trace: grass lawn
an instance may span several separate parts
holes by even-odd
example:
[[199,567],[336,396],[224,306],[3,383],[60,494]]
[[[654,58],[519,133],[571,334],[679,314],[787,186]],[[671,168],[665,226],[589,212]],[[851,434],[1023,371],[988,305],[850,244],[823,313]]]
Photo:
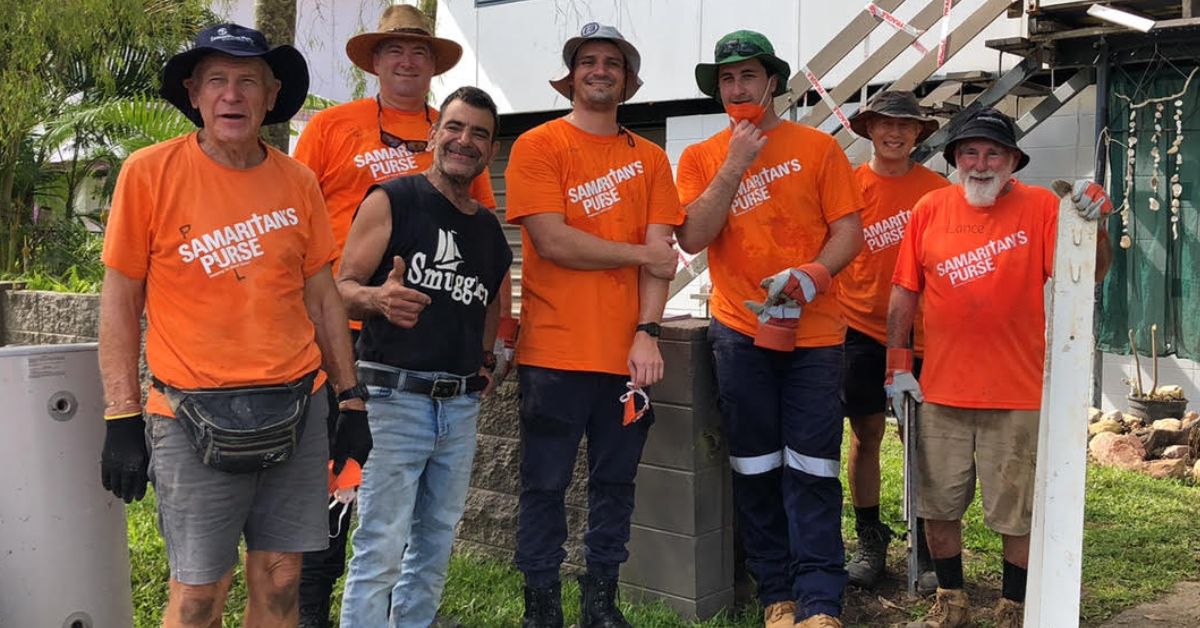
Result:
[[[1180,481],[1156,480],[1137,474],[1089,465],[1084,549],[1082,618],[1086,625],[1095,625],[1121,609],[1155,598],[1180,580],[1200,580],[1200,488]],[[453,558],[441,610],[469,628],[507,628],[520,625],[522,581],[510,564],[459,554]],[[129,517],[136,627],[157,627],[165,601],[168,572],[163,544],[157,532],[152,496],[130,508]],[[973,597],[992,601],[999,593],[1001,565],[1000,538],[984,528],[978,497],[967,514],[964,533],[965,569]],[[897,581],[880,592],[847,591],[846,618],[866,626],[920,616],[928,602],[907,603]],[[740,616],[719,616],[703,623],[684,622],[662,604],[625,606],[626,615],[637,628],[699,627],[746,628],[762,626],[759,609],[749,608]],[[900,510],[900,445],[892,427],[884,446],[882,517],[899,531],[903,527]],[[238,574],[225,615],[225,626],[238,626],[245,598],[243,581]],[[578,589],[570,578],[564,581],[564,599],[568,625],[578,619]],[[894,542],[889,564],[893,572],[903,571],[903,547]],[[842,527],[847,538],[853,538],[853,513],[847,498]],[[881,595],[905,610],[901,611],[879,601]]]

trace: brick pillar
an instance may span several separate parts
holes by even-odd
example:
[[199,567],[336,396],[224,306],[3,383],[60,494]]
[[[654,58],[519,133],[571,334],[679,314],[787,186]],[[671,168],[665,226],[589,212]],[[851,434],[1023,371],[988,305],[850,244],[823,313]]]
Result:
[[651,430],[638,473],[635,511],[629,548],[630,558],[623,568],[621,579],[625,595],[632,599],[660,599],[687,618],[705,619],[734,604],[732,494],[728,457],[721,434],[711,353],[706,338],[708,320],[690,319],[664,324],[660,347],[666,366],[666,376],[651,390],[656,422]]

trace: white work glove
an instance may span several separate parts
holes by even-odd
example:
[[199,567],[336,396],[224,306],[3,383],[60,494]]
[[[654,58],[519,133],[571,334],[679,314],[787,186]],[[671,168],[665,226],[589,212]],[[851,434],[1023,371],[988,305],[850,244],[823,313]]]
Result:
[[903,408],[904,394],[911,396],[916,403],[923,403],[924,397],[918,382],[912,372],[902,371],[892,374],[890,382],[885,384],[885,390],[892,402],[894,410],[898,412]]
[[787,300],[794,301],[798,306],[803,306],[813,301],[817,295],[828,289],[831,282],[831,276],[829,272],[823,265],[816,263],[808,263],[795,268],[788,268],[762,280],[759,285],[766,289],[767,293],[764,305],[774,305]]
[[904,401],[903,396],[908,393],[917,403],[923,403],[924,397],[918,382],[912,372],[914,356],[911,349],[888,347],[886,357],[886,363],[885,392],[892,402],[893,410],[898,413],[902,410]]
[[1089,179],[1078,179],[1071,188],[1070,198],[1076,210],[1085,220],[1094,221],[1108,216],[1113,211],[1113,205],[1103,186]]

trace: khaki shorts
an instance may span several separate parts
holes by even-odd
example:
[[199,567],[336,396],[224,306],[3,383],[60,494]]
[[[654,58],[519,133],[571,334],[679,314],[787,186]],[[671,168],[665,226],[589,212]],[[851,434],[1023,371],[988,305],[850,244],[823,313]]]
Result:
[[973,499],[977,474],[981,490],[985,525],[1002,535],[1022,536],[1030,533],[1034,494],[1035,468],[1038,439],[1039,410],[989,410],[958,408],[925,403],[919,409],[917,510],[920,517],[948,521],[960,520]]

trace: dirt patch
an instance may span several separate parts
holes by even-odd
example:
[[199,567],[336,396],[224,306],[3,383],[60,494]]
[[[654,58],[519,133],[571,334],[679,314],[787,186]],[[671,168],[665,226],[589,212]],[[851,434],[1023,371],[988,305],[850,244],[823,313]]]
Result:
[[[864,627],[903,626],[908,622],[920,618],[933,603],[935,595],[909,597],[904,582],[905,565],[903,560],[889,560],[889,568],[886,579],[878,586],[870,591],[851,586],[847,586],[842,619],[847,627]],[[999,583],[967,581],[966,588],[972,607],[972,617],[977,621],[991,619],[991,610],[1000,596]]]
[[1180,582],[1166,595],[1159,599],[1128,609],[1096,628],[1155,627],[1191,627],[1200,626],[1200,582]]

